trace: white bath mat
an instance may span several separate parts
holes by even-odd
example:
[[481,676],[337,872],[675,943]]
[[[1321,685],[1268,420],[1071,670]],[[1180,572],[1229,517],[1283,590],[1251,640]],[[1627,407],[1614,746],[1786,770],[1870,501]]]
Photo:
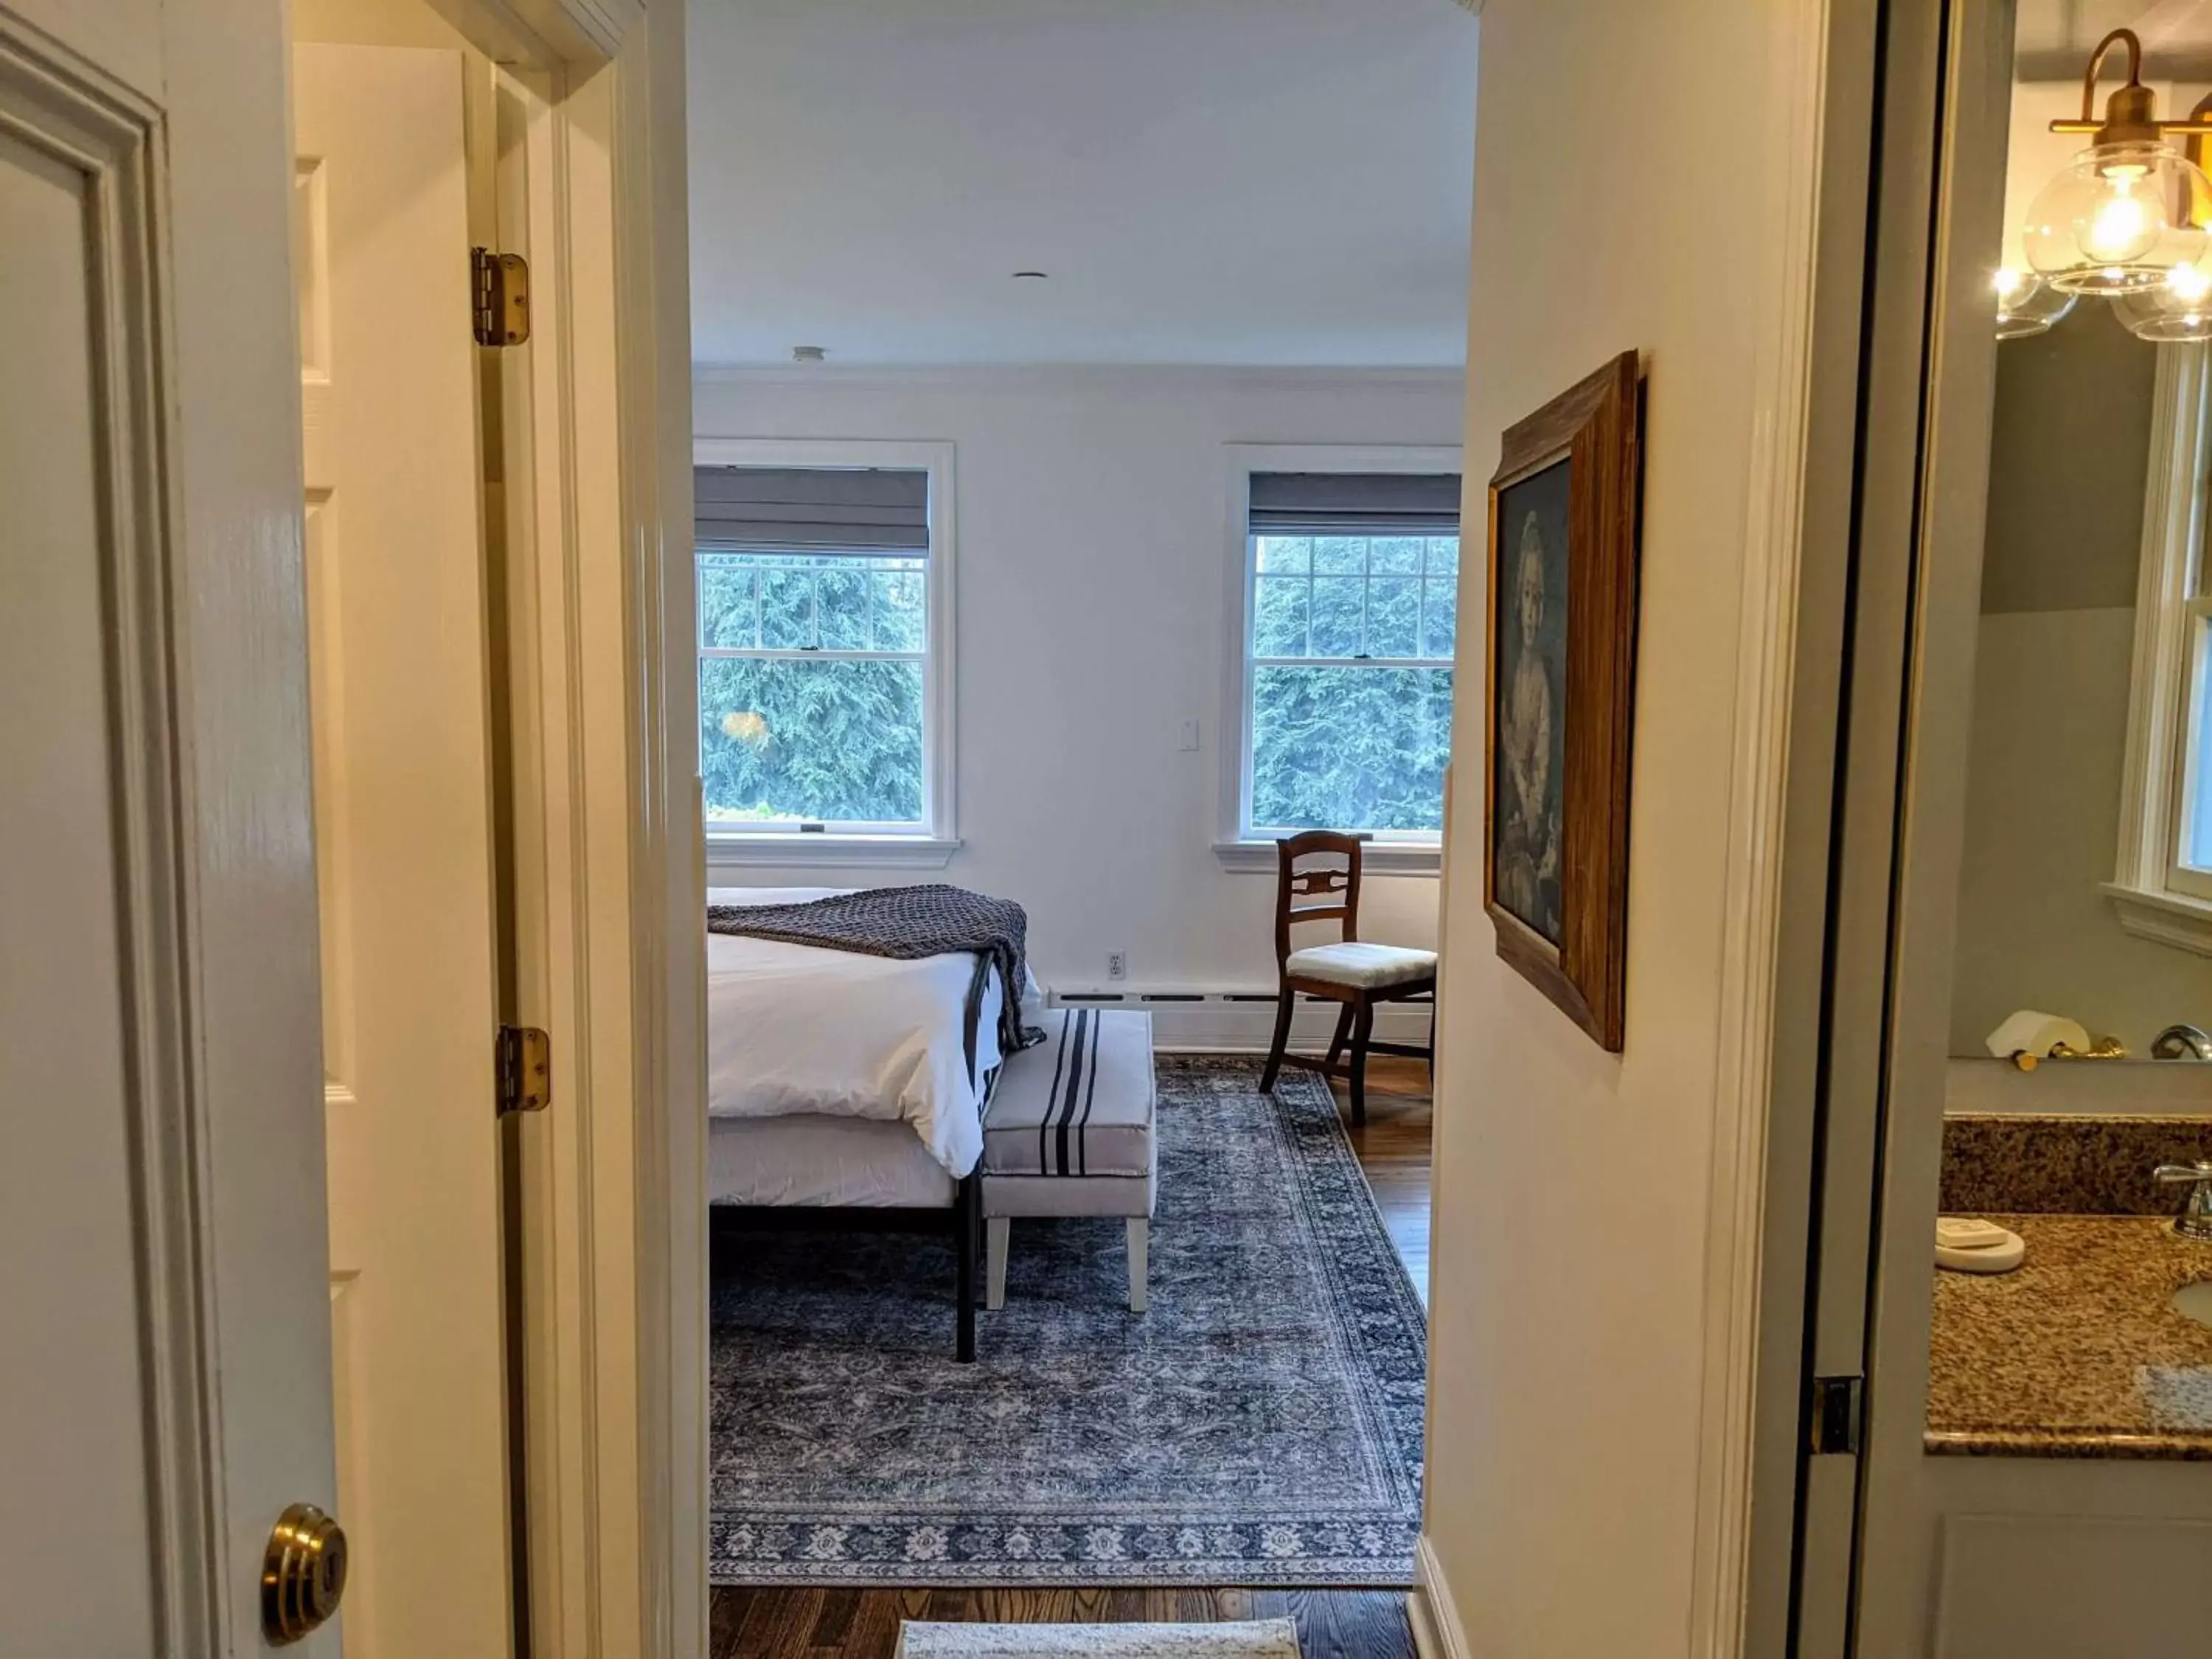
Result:
[[1301,1659],[1294,1621],[1279,1620],[1206,1623],[1117,1623],[1007,1624],[909,1621],[903,1622],[896,1659]]

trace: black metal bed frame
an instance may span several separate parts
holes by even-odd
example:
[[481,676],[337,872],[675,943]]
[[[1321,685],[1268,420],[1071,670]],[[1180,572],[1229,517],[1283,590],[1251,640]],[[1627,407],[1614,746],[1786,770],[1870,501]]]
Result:
[[915,1234],[951,1237],[956,1256],[956,1359],[963,1364],[975,1360],[976,1303],[982,1250],[981,1176],[979,1169],[959,1181],[952,1204],[944,1207],[905,1206],[709,1205],[710,1237],[714,1241],[750,1233]]

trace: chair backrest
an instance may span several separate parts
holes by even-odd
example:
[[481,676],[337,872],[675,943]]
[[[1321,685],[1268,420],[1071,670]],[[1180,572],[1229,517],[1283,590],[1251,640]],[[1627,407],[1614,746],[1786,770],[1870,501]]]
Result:
[[1316,829],[1278,840],[1279,881],[1274,944],[1279,969],[1291,953],[1291,928],[1297,923],[1341,920],[1341,939],[1356,940],[1361,878],[1362,836]]

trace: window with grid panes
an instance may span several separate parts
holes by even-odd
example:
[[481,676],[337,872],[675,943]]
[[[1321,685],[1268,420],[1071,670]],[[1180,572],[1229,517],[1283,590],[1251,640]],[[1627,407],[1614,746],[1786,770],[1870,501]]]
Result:
[[1459,549],[1455,475],[1254,475],[1248,539],[1249,615],[1246,682],[1245,836],[1255,839],[1309,827],[1370,832],[1380,838],[1434,839],[1441,830],[1443,769],[1449,758]]
[[701,749],[705,813],[710,834],[823,827],[841,833],[925,834],[930,823],[931,646],[927,472],[908,470],[702,467],[697,471],[699,529],[696,550]]
[[2137,571],[2133,677],[2124,769],[2118,868],[2105,889],[2127,931],[2157,942],[2212,956],[2212,555],[2208,555],[2204,525],[2212,477],[2212,353],[2201,343],[2159,346],[2142,544]]

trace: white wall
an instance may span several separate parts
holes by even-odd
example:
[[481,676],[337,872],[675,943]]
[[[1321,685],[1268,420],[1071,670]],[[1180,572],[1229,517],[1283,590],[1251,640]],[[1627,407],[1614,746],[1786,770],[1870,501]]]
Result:
[[[1235,442],[1456,445],[1461,431],[1461,378],[1456,372],[1293,374],[1175,369],[951,370],[849,374],[708,370],[695,384],[695,428],[703,437],[945,441],[954,444],[957,551],[959,850],[944,874],[713,869],[712,879],[730,884],[944,879],[1018,900],[1028,908],[1036,972],[1057,989],[1104,984],[1106,951],[1127,951],[1130,987],[1273,988],[1273,873],[1225,872],[1214,854],[1224,664],[1234,638],[1228,604],[1225,445]],[[1433,945],[1438,889],[1434,878],[1369,876],[1361,932],[1385,942]],[[1179,727],[1200,721],[1200,750],[1178,750]],[[1247,1035],[1265,1038],[1264,1009]]]
[[[1467,475],[1480,481],[1495,468],[1499,433],[1624,349],[1644,353],[1648,377],[1640,626],[1634,719],[1625,1053],[1607,1055],[1496,955],[1478,879],[1482,817],[1479,771],[1456,773],[1435,1192],[1426,1536],[1468,1653],[1498,1659],[1668,1659],[1691,1644],[1711,1156],[1722,1042],[1723,926],[1733,796],[1731,749],[1758,422],[1760,281],[1786,232],[1761,212],[1761,171],[1788,137],[1771,87],[1796,61],[1784,32],[1821,8],[1748,0],[1491,0],[1483,11],[1469,331]],[[1463,561],[1462,647],[1473,651],[1484,605],[1479,559]],[[1462,674],[1460,729],[1480,720],[1480,677]]]

